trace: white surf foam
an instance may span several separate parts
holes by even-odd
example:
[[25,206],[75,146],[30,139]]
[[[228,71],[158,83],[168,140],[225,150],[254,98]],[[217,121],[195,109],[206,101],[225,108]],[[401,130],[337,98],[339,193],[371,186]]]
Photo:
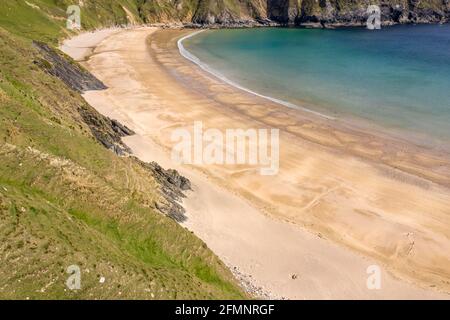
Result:
[[335,120],[335,118],[294,104],[289,102],[261,94],[244,87],[237,83],[229,79],[218,71],[213,69],[209,66],[201,61],[200,59],[190,52],[186,50],[183,44],[183,41],[196,35],[206,30],[201,30],[190,34],[179,39],[177,43],[180,54],[185,58],[199,66],[200,68],[216,77],[222,81],[234,87],[254,95],[268,100],[287,107],[294,109],[300,110],[320,116],[331,120]]

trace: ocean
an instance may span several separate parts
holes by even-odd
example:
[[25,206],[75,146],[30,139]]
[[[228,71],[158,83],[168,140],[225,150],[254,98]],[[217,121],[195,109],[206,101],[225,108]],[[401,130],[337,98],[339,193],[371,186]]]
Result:
[[197,34],[182,41],[182,47],[187,50],[189,57],[220,77],[242,89],[248,90],[294,108],[304,109],[343,121],[371,124],[388,132],[399,133],[426,144],[446,145],[450,140],[450,25],[414,25],[388,27],[373,31],[362,28],[350,28],[330,30],[319,29],[273,28],[208,30]]

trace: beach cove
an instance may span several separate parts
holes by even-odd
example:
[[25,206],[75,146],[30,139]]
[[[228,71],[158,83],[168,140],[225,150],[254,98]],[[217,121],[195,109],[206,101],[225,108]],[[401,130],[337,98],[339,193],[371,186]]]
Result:
[[[84,66],[108,86],[108,90],[87,92],[83,97],[103,114],[120,121],[136,131],[137,135],[124,139],[126,143],[142,161],[156,161],[168,168],[175,168],[191,180],[194,190],[184,202],[188,219],[185,225],[204,241],[245,282],[258,287],[269,297],[297,299],[318,298],[380,299],[385,298],[449,298],[442,292],[450,289],[450,211],[450,171],[448,155],[410,145],[403,141],[343,126],[330,119],[291,109],[232,87],[180,56],[177,41],[193,30],[160,30],[153,27],[128,30],[113,30],[90,47],[94,47]],[[280,128],[280,170],[276,176],[260,176],[254,167],[243,165],[175,165],[169,156],[174,143],[170,138],[174,129],[191,128],[195,121],[202,121],[205,127],[223,129]],[[382,286],[380,290],[368,290],[367,285],[367,267],[379,264],[382,268]],[[70,54],[72,48],[81,48],[93,38],[91,33],[65,43],[65,51]]]

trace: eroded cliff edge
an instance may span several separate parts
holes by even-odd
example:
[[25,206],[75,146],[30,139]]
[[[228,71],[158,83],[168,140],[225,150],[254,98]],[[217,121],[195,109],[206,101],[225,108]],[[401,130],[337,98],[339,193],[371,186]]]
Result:
[[163,22],[176,22],[224,25],[232,26],[237,25],[251,25],[255,23],[268,24],[272,22],[284,25],[309,26],[318,27],[353,26],[365,25],[368,15],[367,10],[369,5],[378,5],[381,10],[381,23],[385,25],[415,23],[443,23],[448,22],[450,15],[450,0],[384,0],[380,1],[362,0],[231,0],[178,0],[170,2],[159,0],[140,0],[138,4],[140,17],[146,22],[152,23]]

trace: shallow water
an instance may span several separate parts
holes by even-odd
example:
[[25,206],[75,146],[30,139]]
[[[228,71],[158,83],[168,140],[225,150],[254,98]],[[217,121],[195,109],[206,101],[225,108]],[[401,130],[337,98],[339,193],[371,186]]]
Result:
[[364,119],[381,127],[439,143],[450,141],[450,25],[425,25],[421,26],[396,26],[373,31],[360,28],[329,30],[282,28],[223,30],[206,31],[183,41],[184,47],[207,65],[234,82],[255,92],[292,103],[331,116],[344,119],[355,118]]

